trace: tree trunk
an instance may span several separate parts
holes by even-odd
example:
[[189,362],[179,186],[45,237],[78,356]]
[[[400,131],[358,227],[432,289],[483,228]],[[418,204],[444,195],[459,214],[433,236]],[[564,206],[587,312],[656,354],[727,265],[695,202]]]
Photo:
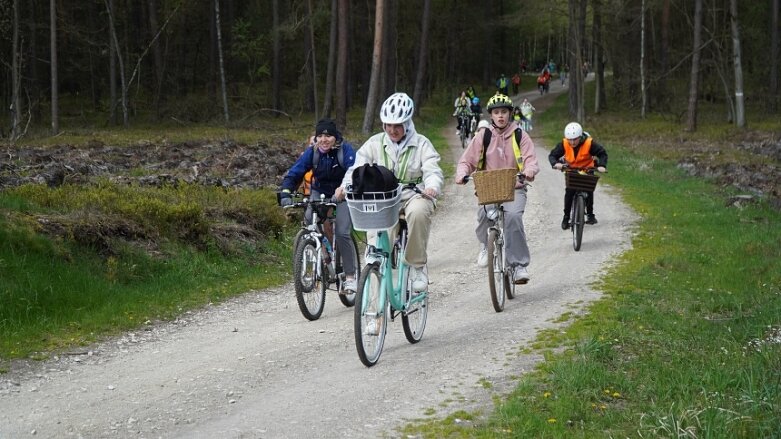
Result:
[[375,111],[378,103],[379,83],[382,55],[382,46],[384,30],[384,0],[376,0],[374,35],[372,66],[367,101],[362,128],[363,135],[371,132],[375,115]]
[[[112,126],[117,124],[117,106],[118,100],[116,82],[117,84],[117,73],[116,60],[117,58],[116,47],[113,41],[113,29],[109,35],[109,67],[110,109],[109,122]],[[108,9],[110,21],[114,10],[114,0],[108,0],[107,9]]]
[[113,10],[113,3],[109,6],[108,0],[104,0],[107,9],[109,13],[109,28],[112,40],[115,50],[116,58],[119,64],[119,68],[121,88],[121,100],[123,115],[123,125],[128,128],[129,125],[129,117],[128,110],[127,89],[125,73],[124,62],[120,48],[115,26],[115,20]]
[[397,30],[398,26],[398,0],[386,0],[385,13],[385,20],[383,42],[383,62],[381,70],[381,81],[380,96],[388,96],[396,91],[397,79],[397,60],[398,34]]
[[583,123],[585,117],[584,104],[584,90],[585,86],[584,65],[582,54],[583,50],[583,37],[585,26],[585,15],[583,12],[583,3],[587,0],[569,0],[569,15],[570,21],[569,32],[570,64],[569,105],[569,113],[572,118],[579,122]]
[[[156,117],[159,118],[160,114],[160,106],[161,96],[163,92],[162,85],[164,73],[164,63],[159,41],[154,41],[152,47],[155,72],[155,78],[154,103]],[[150,31],[150,36],[155,40],[159,29],[157,14],[157,0],[148,0]]]
[[334,80],[337,49],[337,33],[339,21],[338,17],[337,0],[331,0],[331,16],[329,40],[329,47],[327,69],[326,76],[325,93],[323,111],[322,116],[330,118],[333,106]]
[[687,117],[687,131],[696,131],[697,125],[697,115],[698,97],[699,79],[701,52],[702,14],[702,0],[695,0],[693,39],[693,52],[691,69]]
[[593,0],[593,38],[594,42],[595,98],[595,113],[599,113],[606,108],[606,96],[604,78],[604,63],[603,59],[604,43],[602,36],[602,15],[601,0]]
[[273,48],[272,71],[272,105],[275,110],[281,110],[282,105],[281,102],[281,40],[280,31],[279,8],[279,0],[272,0],[272,30]]
[[349,26],[349,0],[338,0],[338,14],[339,19],[338,34],[338,50],[336,67],[335,90],[335,113],[337,126],[346,129],[347,123],[348,75]]
[[215,23],[216,27],[217,47],[219,62],[219,68],[221,84],[221,89],[224,119],[226,123],[230,121],[228,108],[227,91],[225,73],[223,52],[222,43],[222,38],[220,20],[219,0],[214,0]]
[[769,66],[770,68],[769,89],[769,109],[772,114],[778,112],[779,90],[779,6],[780,0],[771,0],[771,21],[770,40],[771,38]]
[[645,49],[646,29],[645,25],[646,21],[646,0],[641,0],[641,24],[640,37],[641,35],[640,44],[640,63],[639,67],[640,75],[641,103],[641,118],[645,120],[647,108],[647,96],[645,74],[646,76],[645,65]]
[[311,55],[310,59],[311,65],[311,75],[312,87],[311,92],[313,100],[315,122],[316,124],[319,115],[318,102],[319,99],[317,89],[318,89],[317,78],[316,46],[314,36],[314,28],[312,6],[312,0],[307,0],[308,24],[308,36],[310,43],[310,47]]
[[12,57],[12,106],[11,110],[12,116],[11,141],[15,141],[20,135],[21,101],[21,58],[20,54],[19,33],[20,21],[19,0],[13,0]]
[[421,28],[421,34],[419,44],[418,63],[414,90],[413,95],[413,100],[415,103],[415,112],[419,115],[420,109],[423,102],[423,96],[424,81],[426,73],[428,54],[428,49],[429,29],[431,5],[431,0],[424,0]]
[[730,5],[731,27],[733,47],[733,61],[735,82],[736,124],[739,128],[746,128],[745,109],[745,105],[743,89],[743,74],[741,56],[741,46],[738,17],[737,0],[730,0]]
[[51,134],[56,136],[59,132],[59,104],[58,91],[59,87],[58,78],[57,38],[56,1],[57,0],[50,0],[50,47],[51,59],[50,63],[51,79]]

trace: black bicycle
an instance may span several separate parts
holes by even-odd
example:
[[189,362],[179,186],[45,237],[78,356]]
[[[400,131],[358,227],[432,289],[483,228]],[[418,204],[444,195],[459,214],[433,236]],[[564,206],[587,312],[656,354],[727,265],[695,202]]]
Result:
[[469,138],[470,128],[471,116],[466,114],[459,114],[458,118],[459,122],[459,137],[461,144],[462,148],[465,148]]
[[593,174],[597,169],[592,167],[580,168],[573,168],[566,165],[561,169],[565,176],[565,184],[567,189],[575,190],[571,209],[570,210],[570,228],[572,232],[573,244],[574,251],[579,251],[581,247],[584,227],[585,225],[585,210],[586,200],[593,195],[599,176]]
[[[326,290],[333,284],[343,306],[352,307],[355,301],[355,293],[343,290],[346,274],[343,270],[342,255],[334,238],[334,225],[336,201],[328,200],[322,194],[319,200],[305,198],[284,208],[306,209],[311,206],[312,213],[310,221],[302,220],[301,227],[294,239],[294,285],[296,297],[301,313],[309,320],[317,320],[324,310]],[[352,274],[357,279],[360,267],[359,253],[356,239],[351,240],[355,253],[354,265],[356,272]],[[302,194],[292,194],[297,198]]]

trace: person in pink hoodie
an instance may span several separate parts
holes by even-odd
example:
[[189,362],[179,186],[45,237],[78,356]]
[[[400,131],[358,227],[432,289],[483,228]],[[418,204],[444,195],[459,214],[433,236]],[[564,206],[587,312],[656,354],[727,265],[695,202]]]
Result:
[[[530,278],[527,267],[530,263],[530,253],[523,224],[523,219],[527,198],[527,188],[524,182],[531,182],[539,171],[538,162],[533,142],[530,137],[512,118],[513,103],[506,95],[496,94],[488,102],[486,108],[490,115],[491,125],[485,129],[479,130],[470,142],[458,162],[455,179],[457,184],[465,184],[464,178],[479,170],[503,169],[507,168],[518,169],[525,179],[516,183],[515,199],[502,205],[505,212],[504,234],[505,238],[505,255],[508,266],[512,267],[513,282],[517,284],[527,283]],[[476,263],[483,268],[488,265],[486,245],[488,229],[490,225],[486,206],[478,206],[476,235],[481,247]]]

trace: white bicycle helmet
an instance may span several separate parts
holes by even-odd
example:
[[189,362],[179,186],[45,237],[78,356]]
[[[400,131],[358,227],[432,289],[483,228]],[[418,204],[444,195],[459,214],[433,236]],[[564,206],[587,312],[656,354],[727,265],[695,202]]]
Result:
[[572,122],[567,124],[564,130],[564,137],[567,139],[574,139],[582,137],[583,131],[582,126],[576,122]]
[[412,100],[407,94],[399,92],[400,93],[394,93],[385,100],[380,110],[380,117],[382,122],[388,124],[402,124],[411,118],[414,112],[414,104]]

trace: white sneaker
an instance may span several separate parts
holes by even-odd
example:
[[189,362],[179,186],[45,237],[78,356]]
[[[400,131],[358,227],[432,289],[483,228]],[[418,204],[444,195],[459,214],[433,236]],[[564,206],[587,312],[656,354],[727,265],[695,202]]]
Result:
[[480,244],[480,249],[477,260],[477,265],[480,267],[487,267],[488,263],[488,258],[486,246],[484,244]]
[[411,267],[410,275],[412,279],[412,288],[415,292],[419,292],[426,291],[428,286],[428,280],[427,276],[425,272],[425,266],[420,267]]
[[343,284],[343,288],[344,294],[355,293],[357,290],[357,281],[354,277],[353,279],[346,279]]
[[522,266],[516,266],[513,273],[513,283],[518,284],[525,284],[530,280],[530,276],[526,268]]

